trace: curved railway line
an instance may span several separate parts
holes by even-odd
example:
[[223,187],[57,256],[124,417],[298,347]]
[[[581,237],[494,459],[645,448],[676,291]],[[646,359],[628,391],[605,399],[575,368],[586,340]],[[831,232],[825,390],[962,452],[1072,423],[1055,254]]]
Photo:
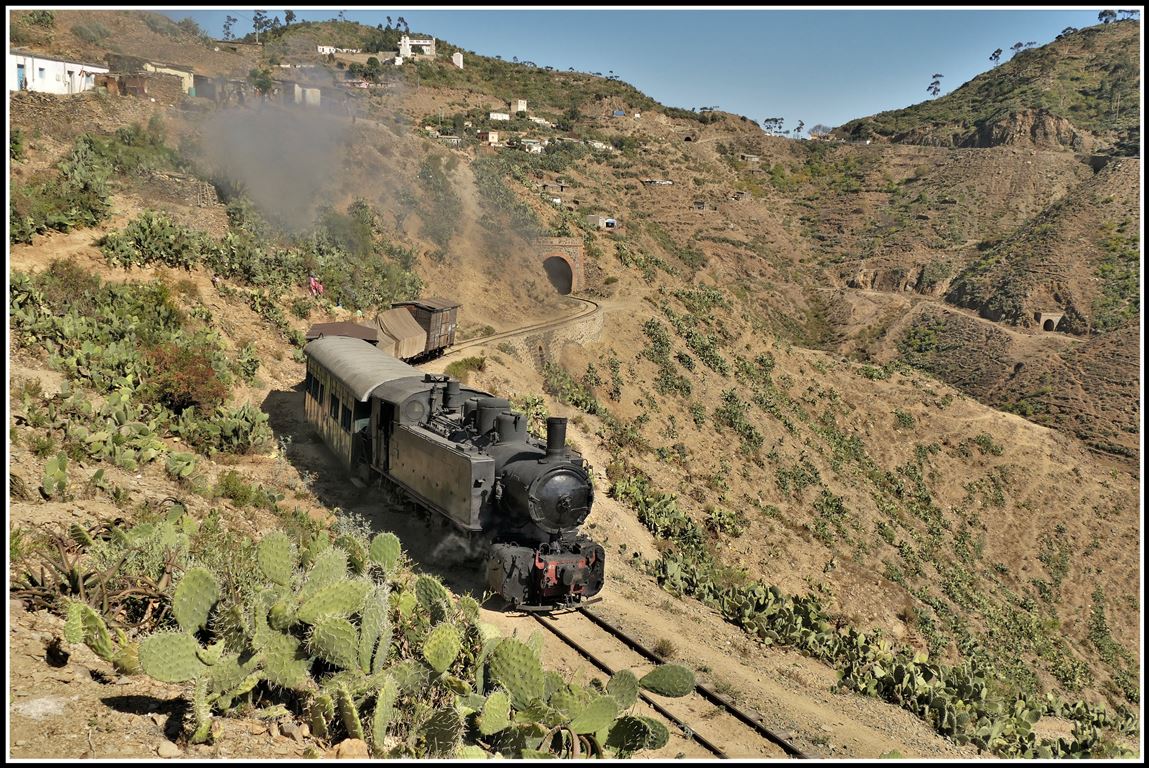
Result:
[[459,351],[484,344],[487,344],[530,333],[549,330],[587,317],[601,311],[601,306],[593,300],[571,296],[567,297],[584,305],[577,313],[562,317],[460,342],[455,343],[442,357],[447,357]]
[[[673,725],[684,737],[695,742],[715,758],[808,758],[806,754],[781,736],[769,729],[758,714],[741,709],[726,697],[703,684],[696,684],[693,694],[679,699],[663,699],[640,691],[640,699]],[[645,664],[660,664],[662,660],[630,635],[586,607],[580,607],[572,611],[546,614],[531,614],[534,620],[602,672],[609,675],[620,669]],[[576,631],[585,637],[588,630],[593,635],[596,629],[600,638],[604,632],[617,642],[615,649],[596,653],[571,635]],[[718,729],[718,719],[733,720],[738,724],[728,722],[720,724],[722,733],[739,735],[724,737],[725,744],[707,735]],[[634,662],[634,655],[642,656],[642,662]],[[619,643],[625,650],[617,649]]]

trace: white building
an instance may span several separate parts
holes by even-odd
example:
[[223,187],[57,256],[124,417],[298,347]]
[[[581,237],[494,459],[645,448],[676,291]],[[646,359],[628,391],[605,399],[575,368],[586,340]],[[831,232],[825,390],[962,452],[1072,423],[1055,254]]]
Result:
[[412,47],[421,49],[418,53],[427,56],[434,57],[436,54],[434,38],[426,39],[413,39],[406,35],[404,35],[400,38],[399,53],[400,57],[411,58],[413,54]]
[[549,128],[553,128],[555,126],[547,120],[543,118],[535,116],[529,116],[528,118],[530,121],[542,126]]
[[494,112],[489,112],[489,120],[494,121],[510,121],[510,116],[508,113]]
[[8,87],[9,91],[25,90],[57,94],[72,94],[95,89],[95,74],[108,74],[109,68],[94,65],[49,58],[28,53],[9,52]]
[[454,52],[451,58],[452,62],[457,68],[462,69],[464,68],[463,63],[463,56],[461,52]]
[[510,102],[510,109],[511,113],[523,112],[527,111],[527,99],[517,99]]

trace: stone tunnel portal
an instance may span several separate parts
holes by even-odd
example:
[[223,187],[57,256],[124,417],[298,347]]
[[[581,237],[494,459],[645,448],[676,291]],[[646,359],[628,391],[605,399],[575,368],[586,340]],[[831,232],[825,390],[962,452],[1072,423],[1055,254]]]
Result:
[[543,265],[549,281],[559,294],[568,295],[572,292],[573,284],[573,272],[571,266],[567,260],[559,256],[551,256],[545,260]]

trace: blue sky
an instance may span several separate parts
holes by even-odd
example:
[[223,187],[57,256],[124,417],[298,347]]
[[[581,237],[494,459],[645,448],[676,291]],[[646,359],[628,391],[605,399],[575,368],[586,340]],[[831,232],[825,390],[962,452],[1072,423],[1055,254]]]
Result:
[[[760,121],[767,117],[783,117],[788,130],[801,120],[807,129],[819,123],[833,127],[854,118],[908,106],[930,98],[926,90],[934,73],[940,73],[943,95],[992,67],[989,56],[997,47],[1003,49],[1002,62],[1009,60],[1014,42],[1050,43],[1067,25],[1081,28],[1097,24],[1100,7],[1030,9],[964,8],[800,8],[694,7],[634,8],[536,7],[532,9],[469,6],[452,10],[437,6],[388,10],[344,8],[345,18],[373,26],[403,16],[414,33],[430,34],[482,55],[532,61],[541,66],[615,74],[666,106],[687,107],[712,106]],[[172,18],[192,17],[208,32],[219,36],[228,13],[240,19],[233,30],[238,37],[251,31],[251,9],[200,8],[192,10],[164,10]],[[298,19],[325,20],[336,17],[338,7],[315,10],[292,8]],[[266,8],[268,15],[283,17],[284,9]]]

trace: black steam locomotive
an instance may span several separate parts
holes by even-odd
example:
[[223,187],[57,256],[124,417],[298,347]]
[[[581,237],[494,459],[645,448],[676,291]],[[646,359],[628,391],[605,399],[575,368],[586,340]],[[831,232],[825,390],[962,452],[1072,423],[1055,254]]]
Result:
[[604,548],[578,531],[591,509],[594,494],[586,461],[565,445],[566,419],[550,418],[545,445],[528,434],[526,416],[510,409],[509,401],[466,387],[448,376],[425,373],[395,358],[360,338],[325,336],[306,344],[305,416],[352,475],[368,483],[380,477],[401,488],[419,504],[442,516],[471,539],[479,539],[486,553],[487,584],[513,606],[528,611],[573,605],[600,592],[604,579]]

